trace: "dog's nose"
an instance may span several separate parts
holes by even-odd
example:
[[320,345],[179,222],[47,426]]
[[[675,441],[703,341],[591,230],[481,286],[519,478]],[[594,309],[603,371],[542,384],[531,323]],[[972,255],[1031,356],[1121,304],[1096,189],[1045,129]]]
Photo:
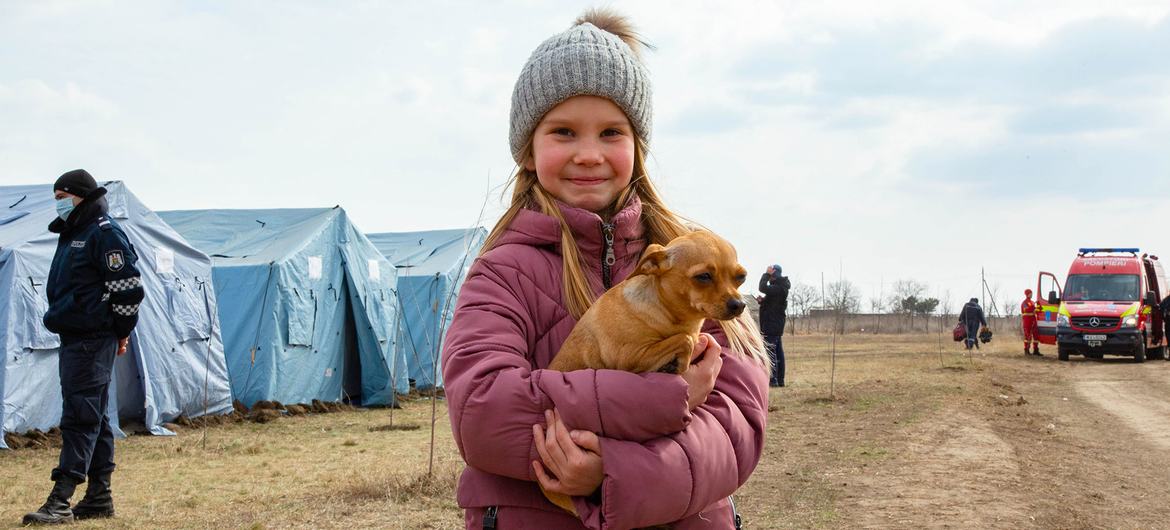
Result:
[[746,303],[740,299],[736,298],[728,300],[726,305],[728,314],[733,317],[740,315],[746,306]]

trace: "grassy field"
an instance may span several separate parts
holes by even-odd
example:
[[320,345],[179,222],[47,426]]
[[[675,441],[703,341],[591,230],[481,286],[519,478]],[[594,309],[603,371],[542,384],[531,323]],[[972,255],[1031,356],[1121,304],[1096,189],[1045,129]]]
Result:
[[[102,523],[84,523],[78,527],[133,528],[459,528],[460,513],[454,501],[453,488],[462,463],[452,443],[445,407],[438,407],[433,478],[427,478],[431,408],[428,402],[413,402],[395,413],[394,423],[421,426],[416,430],[381,430],[390,423],[390,410],[368,410],[284,418],[267,424],[243,423],[183,431],[176,437],[134,436],[118,442],[114,489],[118,518]],[[55,462],[55,449],[0,452],[6,485],[0,492],[0,523],[15,527],[23,513],[39,506],[51,485],[47,477]]]
[[[1109,392],[1144,392],[1140,400],[1161,400],[1170,380],[1170,363],[1057,363],[1052,357],[1024,358],[1015,339],[995,341],[973,356],[933,335],[848,335],[837,340],[835,364],[831,336],[787,336],[789,386],[773,390],[767,444],[756,473],[735,496],[747,528],[964,527],[1055,528],[1136,528],[1160,526],[1170,513],[1153,502],[1133,505],[1164,490],[1170,473],[1158,440],[1170,431],[1170,420],[1163,429],[1136,411],[1109,410]],[[442,401],[436,415],[434,472],[428,476],[431,403],[418,400],[395,412],[395,423],[419,425],[419,430],[380,430],[389,423],[389,410],[370,410],[284,418],[268,424],[243,423],[184,431],[177,437],[136,436],[119,442],[115,490],[118,518],[79,527],[150,528],[462,528],[462,518],[452,493],[461,462],[454,448]],[[35,449],[0,453],[6,486],[0,491],[0,525],[16,526],[22,513],[38,506],[51,485],[46,478],[56,459],[56,450]],[[1099,436],[1101,432],[1131,433],[1123,447]]]

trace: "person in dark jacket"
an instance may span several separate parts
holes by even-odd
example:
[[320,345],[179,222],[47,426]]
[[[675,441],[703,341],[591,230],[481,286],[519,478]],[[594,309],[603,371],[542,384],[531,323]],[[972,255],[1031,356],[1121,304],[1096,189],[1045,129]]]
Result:
[[1162,317],[1162,321],[1164,330],[1163,339],[1163,344],[1170,344],[1170,294],[1167,297],[1163,299],[1159,305]]
[[[50,231],[59,234],[58,246],[51,265],[46,289],[49,307],[42,321],[48,330],[60,336],[59,370],[63,403],[61,420],[62,446],[58,465],[50,475],[55,484],[45,503],[35,512],[24,515],[23,524],[55,524],[114,515],[110,481],[114,466],[114,440],[107,411],[109,386],[115,356],[125,353],[130,334],[137,322],[138,307],[145,295],[136,265],[137,257],[124,232],[107,214],[106,192],[87,171],[78,169],[63,174],[53,186],[58,216],[49,226]],[[77,484],[89,482],[83,499],[71,509],[70,501]]]
[[760,303],[760,326],[773,363],[773,369],[770,384],[774,387],[785,387],[785,362],[782,341],[786,320],[787,299],[791,284],[790,279],[782,275],[782,269],[777,263],[768,267],[760,280],[759,289],[764,295]]
[[971,298],[969,302],[965,304],[960,313],[959,322],[964,325],[966,332],[966,337],[965,341],[966,349],[969,350],[974,346],[978,350],[979,344],[978,333],[982,327],[987,325],[983,311],[976,298]]

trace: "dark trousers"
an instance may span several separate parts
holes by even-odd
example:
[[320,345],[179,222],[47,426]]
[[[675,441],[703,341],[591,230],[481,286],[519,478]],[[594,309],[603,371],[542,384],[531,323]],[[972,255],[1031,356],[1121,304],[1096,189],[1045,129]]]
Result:
[[979,347],[979,343],[978,334],[981,328],[980,323],[977,322],[973,323],[969,323],[965,324],[967,336],[965,342],[967,349],[971,349],[974,346],[977,350]]
[[763,337],[771,360],[773,368],[770,384],[773,386],[782,386],[785,382],[785,361],[782,340],[782,335],[777,334],[775,335],[768,334]]
[[64,476],[77,482],[84,482],[88,476],[103,476],[114,471],[114,439],[107,411],[109,403],[108,393],[118,340],[112,335],[94,338],[74,339],[63,337],[59,355],[59,370],[63,402],[62,416],[60,426],[63,444],[58,467],[52,471],[52,478],[55,482]]

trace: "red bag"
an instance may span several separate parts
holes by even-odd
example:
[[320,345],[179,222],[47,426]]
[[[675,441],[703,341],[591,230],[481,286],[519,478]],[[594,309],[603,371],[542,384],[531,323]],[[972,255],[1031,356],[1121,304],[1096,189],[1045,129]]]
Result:
[[966,337],[966,329],[963,323],[957,323],[953,330],[953,341],[958,342],[963,341]]

